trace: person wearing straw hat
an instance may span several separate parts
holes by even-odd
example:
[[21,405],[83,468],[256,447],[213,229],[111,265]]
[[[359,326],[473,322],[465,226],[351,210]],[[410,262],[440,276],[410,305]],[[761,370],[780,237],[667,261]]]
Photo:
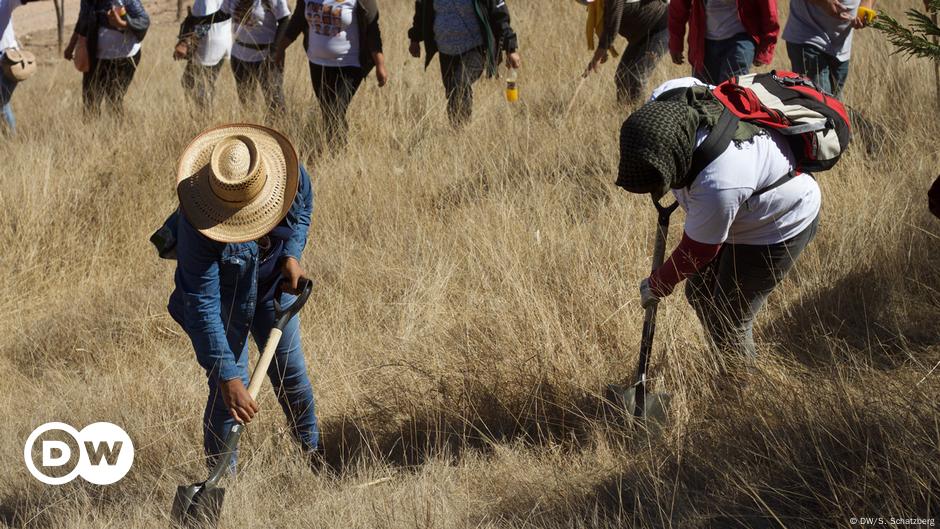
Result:
[[[208,377],[209,394],[204,413],[204,448],[210,463],[221,450],[223,438],[235,422],[250,423],[259,406],[248,394],[248,338],[250,333],[261,350],[275,323],[275,295],[285,307],[292,302],[304,273],[300,263],[313,210],[313,192],[310,179],[289,140],[277,131],[257,125],[231,124],[210,129],[198,135],[183,152],[177,168],[177,190],[181,212],[176,221],[176,260],[175,287],[167,308],[191,339],[197,359]],[[313,394],[301,346],[299,318],[295,316],[285,327],[268,374],[296,440],[312,466],[320,462],[319,434]]]

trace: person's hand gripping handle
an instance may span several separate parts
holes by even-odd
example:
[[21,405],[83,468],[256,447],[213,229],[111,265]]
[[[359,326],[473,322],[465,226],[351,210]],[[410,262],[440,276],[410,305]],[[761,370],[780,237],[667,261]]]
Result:
[[291,318],[298,314],[308,299],[312,291],[313,281],[304,277],[300,282],[300,293],[292,304],[284,309],[280,304],[281,287],[280,284],[275,295],[275,324],[270,333],[260,358],[254,369],[249,383],[248,392],[252,399],[257,399],[264,379],[282,335],[284,328]]
[[[678,206],[678,201],[667,207],[660,205],[659,201],[654,199],[653,202],[657,210],[658,214],[651,271],[651,275],[657,271],[663,264],[665,260],[666,242],[669,226],[670,216]],[[648,320],[650,315],[649,311],[654,310],[660,299],[655,296],[651,290],[649,277],[642,279],[640,284],[641,300],[641,304],[648,312]]]

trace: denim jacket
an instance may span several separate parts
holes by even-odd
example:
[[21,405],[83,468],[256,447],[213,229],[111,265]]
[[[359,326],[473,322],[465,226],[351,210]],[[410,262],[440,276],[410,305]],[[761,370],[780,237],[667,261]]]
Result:
[[[197,359],[209,377],[217,377],[222,381],[240,377],[242,373],[236,363],[236,354],[242,351],[246,343],[256,307],[266,295],[258,286],[279,279],[279,266],[273,278],[259,277],[262,253],[257,242],[237,243],[223,243],[214,241],[204,236],[187,221],[184,214],[179,216],[177,231],[175,289],[169,300],[168,309],[174,320],[181,325],[192,341]],[[287,216],[278,227],[288,227],[280,255],[269,257],[274,260],[292,256],[299,260],[307,240],[314,200],[311,182],[305,168],[300,166],[298,191]]]

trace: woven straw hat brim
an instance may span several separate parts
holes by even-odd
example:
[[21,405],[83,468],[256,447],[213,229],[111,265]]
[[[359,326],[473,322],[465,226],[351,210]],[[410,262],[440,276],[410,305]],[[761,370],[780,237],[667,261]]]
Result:
[[[299,167],[297,154],[288,139],[276,131],[262,126],[250,124],[229,124],[210,129],[197,136],[184,151],[180,159],[177,171],[177,190],[182,210],[190,224],[208,238],[222,243],[237,243],[255,240],[267,234],[285,218],[298,190]],[[233,135],[246,136],[254,141],[266,175],[264,186],[251,201],[245,204],[233,204],[220,199],[210,188],[210,161],[213,148],[220,140]]]

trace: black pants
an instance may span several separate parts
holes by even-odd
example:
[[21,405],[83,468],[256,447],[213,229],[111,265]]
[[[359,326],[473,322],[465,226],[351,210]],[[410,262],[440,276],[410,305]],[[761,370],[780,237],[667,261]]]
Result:
[[708,334],[712,344],[720,353],[731,354],[730,360],[752,359],[756,354],[753,332],[754,321],[770,294],[793,266],[798,257],[815,236],[819,221],[818,216],[809,227],[790,239],[776,244],[762,245],[725,244],[716,258],[697,274],[689,278],[686,287],[686,296]]
[[198,64],[191,60],[186,64],[181,81],[182,85],[187,96],[195,105],[198,111],[207,111],[212,104],[216,81],[224,63],[224,59],[211,66],[206,66]]
[[651,33],[641,40],[629,43],[622,56],[616,71],[615,79],[618,101],[622,103],[631,103],[644,95],[644,83],[655,68],[660,59],[667,52],[669,35],[667,28],[656,32]]
[[315,64],[311,62],[310,67],[311,80],[314,92],[317,97],[326,128],[327,141],[333,146],[344,146],[347,140],[348,125],[346,115],[349,104],[357,91],[363,79],[362,69],[358,67],[327,67]]
[[136,72],[141,56],[141,51],[132,57],[120,59],[100,59],[94,62],[91,70],[83,75],[82,90],[84,109],[86,117],[94,117],[100,114],[102,102],[106,102],[118,116],[123,115],[123,100]]
[[233,56],[231,60],[232,71],[236,82],[236,87],[239,99],[243,106],[248,106],[253,102],[256,90],[259,85],[263,96],[267,102],[267,115],[280,115],[285,107],[285,98],[283,88],[283,71],[271,60],[264,60],[256,62],[241,61]]
[[486,53],[484,47],[478,47],[459,55],[452,55],[440,54],[440,62],[442,78],[448,102],[448,115],[453,125],[459,126],[468,121],[472,113],[473,95],[472,86],[482,75],[485,69]]

